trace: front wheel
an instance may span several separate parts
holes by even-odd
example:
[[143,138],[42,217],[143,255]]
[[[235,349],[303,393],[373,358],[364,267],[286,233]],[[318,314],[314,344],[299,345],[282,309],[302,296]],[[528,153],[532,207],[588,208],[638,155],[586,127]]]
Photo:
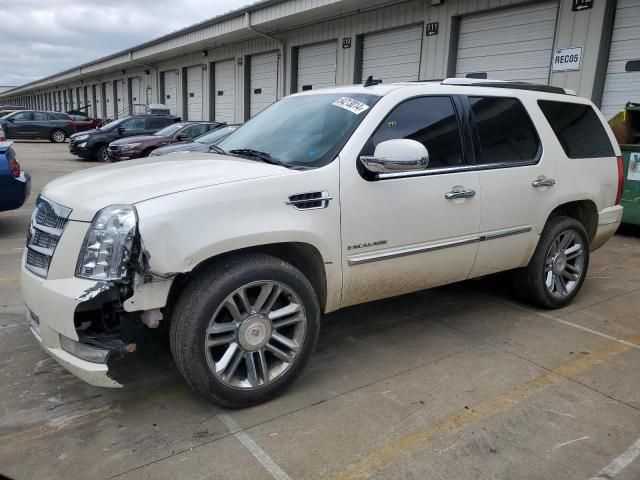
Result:
[[238,257],[212,265],[196,274],[178,301],[171,323],[171,348],[177,367],[191,386],[215,402],[227,407],[244,407],[264,402],[275,397],[290,385],[300,373],[316,344],[320,325],[320,310],[314,289],[306,277],[291,265],[279,259],[264,254]]
[[586,277],[589,263],[589,242],[587,233],[581,222],[569,217],[558,216],[550,218],[540,237],[538,245],[528,266],[516,273],[516,289],[522,297],[540,306],[551,309],[560,308],[569,304],[578,293]]
[[109,146],[105,145],[98,148],[95,156],[97,160],[106,163],[111,163],[111,161],[108,152],[108,147]]
[[50,141],[53,143],[64,143],[66,139],[66,135],[64,131],[59,129],[56,129],[51,132],[50,137]]

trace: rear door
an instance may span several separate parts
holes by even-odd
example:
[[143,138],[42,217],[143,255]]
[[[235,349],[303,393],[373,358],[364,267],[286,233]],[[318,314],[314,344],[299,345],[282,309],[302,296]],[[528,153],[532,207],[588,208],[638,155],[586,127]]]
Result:
[[35,111],[37,112],[33,112],[33,126],[35,134],[40,138],[49,138],[51,133],[52,129],[56,127],[58,123],[63,123],[61,122],[56,122],[52,115],[45,112]]
[[536,125],[544,127],[542,115],[533,97],[516,98],[505,96],[467,96],[475,133],[476,159],[482,193],[480,236],[477,259],[471,275],[476,277],[526,265],[537,244],[538,236],[544,227],[547,217],[557,203],[557,165],[553,153],[544,151]]

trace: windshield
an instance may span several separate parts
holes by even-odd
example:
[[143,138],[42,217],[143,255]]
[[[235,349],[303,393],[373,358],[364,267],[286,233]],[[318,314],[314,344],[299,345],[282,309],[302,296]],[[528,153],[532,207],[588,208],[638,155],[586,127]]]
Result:
[[287,97],[269,107],[217,145],[228,152],[251,149],[268,155],[275,161],[286,166],[311,167],[324,166],[333,160],[346,141],[380,97],[368,94],[342,93],[329,93]]
[[105,131],[109,131],[115,128],[126,120],[126,118],[120,118],[122,119],[117,119],[110,122],[100,127],[100,130]]
[[153,135],[158,136],[171,136],[179,130],[183,128],[186,124],[174,123],[160,130],[153,134]]
[[227,127],[222,127],[210,132],[209,132],[194,139],[194,142],[196,142],[209,145],[214,144],[227,136],[232,132],[238,129],[238,126],[225,126]]

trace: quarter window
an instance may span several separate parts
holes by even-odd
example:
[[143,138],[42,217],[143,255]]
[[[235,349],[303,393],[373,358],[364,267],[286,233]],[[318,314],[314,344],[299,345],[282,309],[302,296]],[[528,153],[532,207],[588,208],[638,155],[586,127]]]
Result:
[[429,168],[460,166],[463,162],[463,158],[460,127],[451,97],[441,96],[439,97],[421,97],[408,100],[399,105],[390,113],[372,136],[373,145],[369,144],[367,149],[371,155],[376,146],[383,141],[394,139],[410,139],[420,142],[427,148],[429,155]]
[[598,116],[590,105],[564,102],[540,100],[538,103],[543,113],[551,126],[566,154],[570,158],[587,158],[610,157],[615,156],[610,140]]
[[500,97],[469,97],[480,144],[480,155],[476,160],[478,164],[512,164],[533,162],[537,157],[540,147],[539,139],[529,116],[519,99]]

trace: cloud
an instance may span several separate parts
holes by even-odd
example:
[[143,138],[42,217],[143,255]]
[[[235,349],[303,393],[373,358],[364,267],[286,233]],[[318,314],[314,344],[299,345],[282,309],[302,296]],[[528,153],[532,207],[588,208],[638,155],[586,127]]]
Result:
[[0,16],[2,23],[0,34],[0,85],[20,85],[133,46],[246,5],[249,1],[229,0],[50,0],[1,0],[0,5]]

